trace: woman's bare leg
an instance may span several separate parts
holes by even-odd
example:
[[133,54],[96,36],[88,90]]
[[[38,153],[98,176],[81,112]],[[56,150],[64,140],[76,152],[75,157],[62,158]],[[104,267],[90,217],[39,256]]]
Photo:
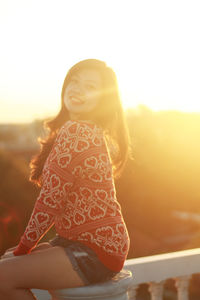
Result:
[[47,249],[52,247],[51,244],[47,243],[49,242],[44,242],[39,244],[32,250],[31,254],[32,253],[36,252],[35,251]]
[[[9,296],[7,292],[0,294],[1,300],[8,300],[12,299],[15,300],[13,299],[19,300],[17,299],[30,300],[37,300],[37,299],[32,292],[28,289],[24,290],[26,289],[19,290],[19,289],[16,291],[18,292],[13,295],[11,294]],[[12,291],[10,292],[12,293]]]
[[0,300],[31,300],[35,299],[30,289],[38,289],[51,290],[74,287],[85,285],[82,280],[72,266],[70,261],[63,248],[57,246],[55,247],[50,246],[50,248],[36,251],[27,255],[12,257],[8,259],[0,260]]

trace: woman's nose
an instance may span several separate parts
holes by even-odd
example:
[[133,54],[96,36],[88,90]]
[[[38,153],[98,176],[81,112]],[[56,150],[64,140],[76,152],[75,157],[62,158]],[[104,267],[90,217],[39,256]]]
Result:
[[78,98],[82,98],[84,94],[82,94],[84,93],[80,91],[82,90],[74,90],[73,92],[75,97],[76,95]]
[[75,88],[74,86],[74,89],[73,89],[77,96],[83,96],[84,94],[84,87],[79,84],[79,86],[78,84]]

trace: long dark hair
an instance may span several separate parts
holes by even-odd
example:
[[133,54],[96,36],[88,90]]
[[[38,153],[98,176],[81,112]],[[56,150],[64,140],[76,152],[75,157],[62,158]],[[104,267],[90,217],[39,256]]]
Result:
[[61,95],[61,107],[59,113],[51,120],[44,121],[44,125],[50,132],[46,139],[38,139],[39,143],[41,144],[40,151],[37,155],[33,157],[30,163],[31,172],[29,180],[41,186],[41,176],[44,164],[51,150],[59,129],[66,121],[70,119],[69,112],[64,103],[64,93],[68,83],[69,83],[72,76],[80,70],[88,68],[96,70],[100,72],[103,83],[102,97],[97,106],[89,115],[85,114],[84,119],[88,119],[93,121],[103,129],[108,145],[112,149],[110,153],[112,161],[114,178],[118,178],[120,176],[129,154],[130,147],[128,131],[120,98],[117,79],[115,73],[111,67],[110,67],[103,61],[95,59],[87,59],[79,62],[69,69],[63,83]]

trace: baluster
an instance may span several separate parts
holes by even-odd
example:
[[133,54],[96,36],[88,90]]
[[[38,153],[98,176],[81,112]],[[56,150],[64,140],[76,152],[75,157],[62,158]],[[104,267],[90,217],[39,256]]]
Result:
[[162,281],[160,282],[150,282],[149,285],[149,291],[151,295],[151,300],[162,300],[163,298],[163,292],[164,282],[166,281]]
[[177,289],[178,300],[188,300],[189,298],[189,281],[191,277],[191,275],[187,275],[189,276],[184,276],[175,278],[175,285]]
[[131,300],[136,300],[136,297],[138,285],[131,285],[131,286],[128,290],[128,299]]

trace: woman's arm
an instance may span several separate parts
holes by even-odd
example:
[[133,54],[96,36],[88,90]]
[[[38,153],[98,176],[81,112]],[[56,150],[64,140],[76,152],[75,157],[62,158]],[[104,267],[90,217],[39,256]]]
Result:
[[69,165],[71,158],[73,155],[72,150],[70,150],[70,144],[65,142],[67,137],[65,133],[65,129],[64,126],[57,141],[49,155],[46,165],[44,167],[42,176],[43,182],[41,190],[36,202],[31,216],[27,226],[18,246],[14,251],[14,255],[21,255],[29,253],[34,249],[39,241],[54,224],[57,214],[62,210],[63,206],[66,201],[68,192],[73,184],[73,177],[71,173]]
[[[31,218],[18,246],[14,251],[14,255],[20,255],[30,253],[47,231],[54,225],[56,216],[63,208],[66,203],[68,194],[72,187],[75,179],[77,176],[76,167],[84,162],[92,155],[96,153],[97,148],[101,149],[102,135],[96,132],[96,129],[80,122],[72,121],[68,121],[61,129],[58,137],[43,169],[43,183],[41,191],[34,208]],[[87,164],[83,165],[84,170],[92,169],[91,176],[99,176],[95,171],[95,167],[91,167]]]
[[20,240],[20,242],[17,247],[13,250],[14,255],[23,255],[31,252],[32,249],[36,246],[39,241],[52,226],[54,225],[55,213],[51,213],[48,211],[48,207],[44,205],[42,207],[43,194],[45,191],[43,187],[38,198],[37,199],[33,210],[27,226],[23,235]]

